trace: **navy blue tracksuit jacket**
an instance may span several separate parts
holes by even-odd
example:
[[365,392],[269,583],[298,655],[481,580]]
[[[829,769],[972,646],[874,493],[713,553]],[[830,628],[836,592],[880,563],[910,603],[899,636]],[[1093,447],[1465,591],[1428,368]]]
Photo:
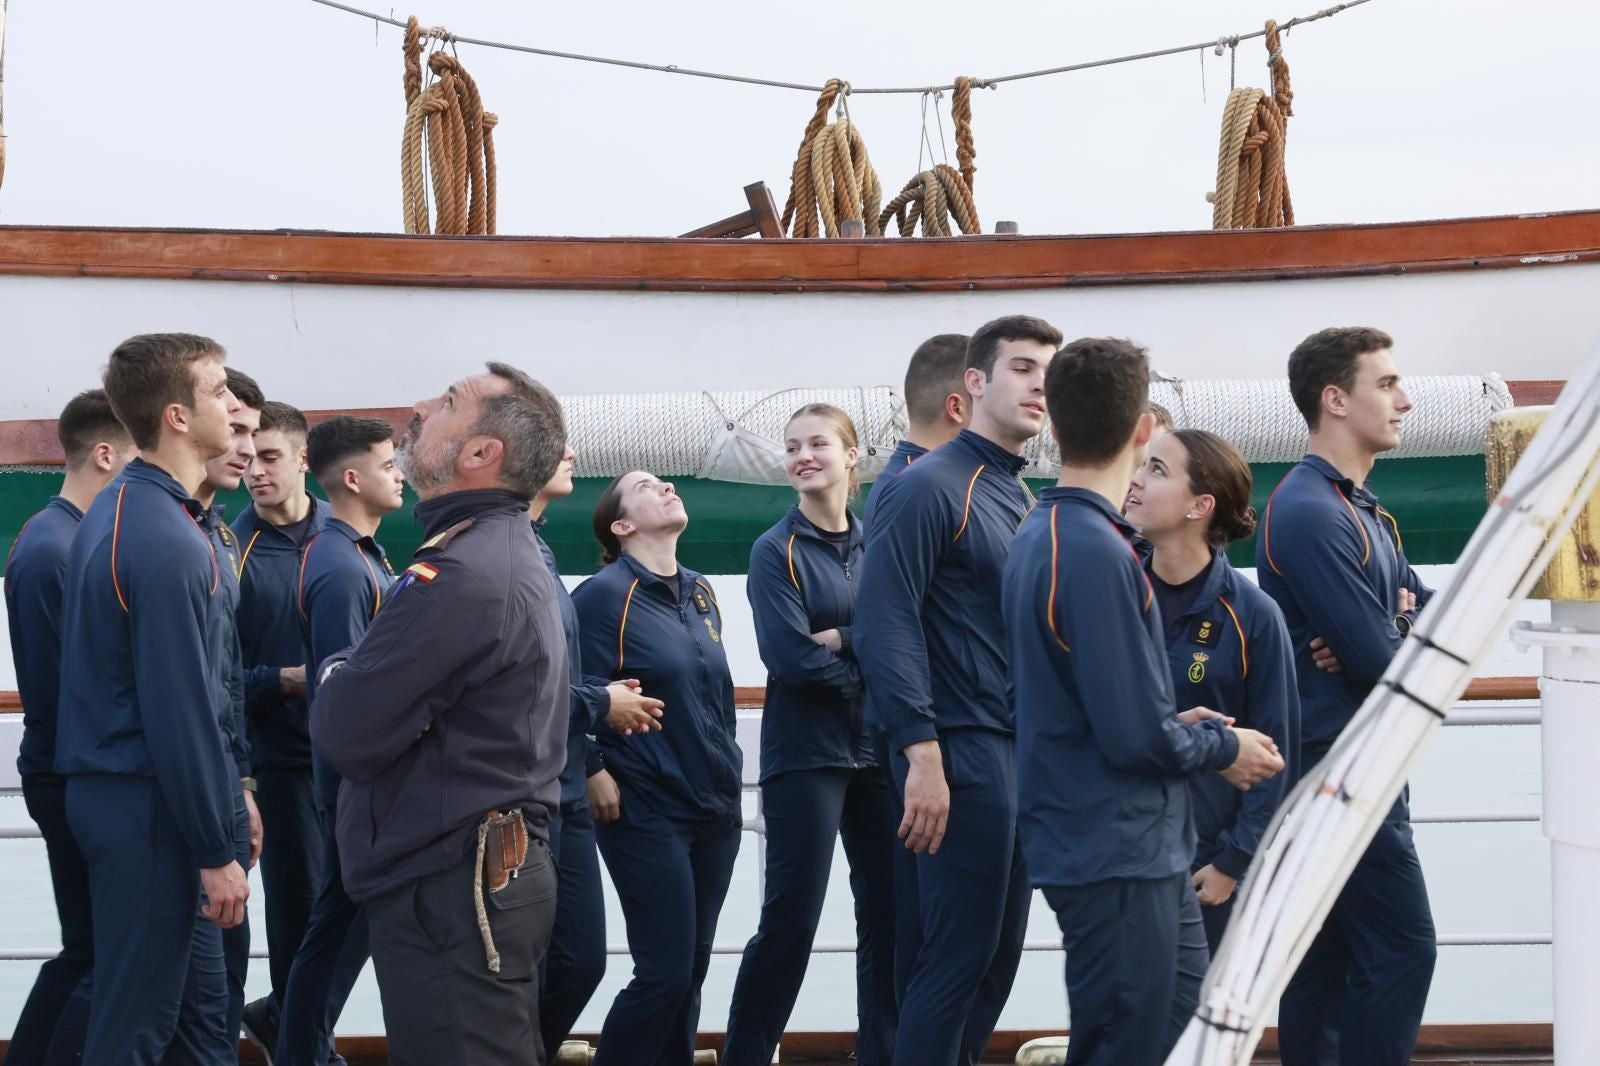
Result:
[[869,710],[875,726],[887,734],[891,751],[898,752],[914,742],[936,739],[943,730],[972,728],[1008,736],[1014,733],[999,598],[995,595],[1012,536],[1034,501],[1018,477],[1026,461],[967,429],[928,455],[876,492],[876,517],[868,529],[866,561],[862,568],[855,644],[871,693]]
[[1300,715],[1293,658],[1281,611],[1267,595],[1230,565],[1224,552],[1216,550],[1193,601],[1174,617],[1164,619],[1164,637],[1176,708],[1180,712],[1202,705],[1234,718],[1237,725],[1270,735],[1287,761],[1284,772],[1242,793],[1216,774],[1197,775],[1189,780],[1198,840],[1193,866],[1196,870],[1209,864],[1236,880],[1242,878],[1254,855],[1262,835],[1293,780],[1299,745]]
[[[583,670],[582,651],[578,615],[571,596],[562,582],[555,555],[541,536],[538,541],[541,555],[556,587],[567,645],[571,691],[567,737],[567,757],[561,780],[561,802],[563,807],[586,802],[586,780],[604,766],[598,748],[591,737],[610,710],[610,700],[605,679],[587,677]],[[534,521],[535,532],[541,531],[548,519],[542,517]]]
[[926,454],[930,450],[905,439],[901,439],[872,484],[863,512],[862,521],[864,525],[870,523],[873,513],[876,498],[879,488],[900,475],[917,459]]
[[[760,781],[786,771],[832,767],[855,768],[877,764],[864,724],[864,688],[854,650],[855,574],[859,572],[865,545],[861,524],[851,517],[847,558],[843,558],[794,505],[783,519],[754,543],[745,591],[753,606],[758,648],[768,673],[761,737]],[[810,639],[808,634],[834,628],[841,634],[841,651],[836,653]]]
[[63,612],[61,701],[55,767],[62,775],[119,774],[155,779],[198,869],[224,866],[234,860],[234,798],[238,791],[237,768],[225,748],[226,718],[232,709],[217,696],[225,690],[225,593],[220,565],[202,524],[204,512],[168,473],[137,458],[98,497],[84,519],[70,555]]
[[[347,523],[330,516],[319,533],[314,534],[305,544],[295,586],[295,613],[302,642],[300,657],[306,663],[308,699],[315,699],[317,676],[323,663],[331,656],[356,646],[381,608],[395,577],[384,550],[373,537],[361,535]],[[340,777],[323,760],[314,759],[318,803],[327,811],[335,811]]]
[[[1397,523],[1365,485],[1357,486],[1321,457],[1310,455],[1290,470],[1269,499],[1257,540],[1258,581],[1283,611],[1294,650],[1303,721],[1300,772],[1305,773],[1324,756],[1388,666],[1410,624],[1398,612],[1398,590],[1403,586],[1416,594],[1420,609],[1432,595],[1406,560]],[[1330,1066],[1334,1063],[1397,1066],[1409,1062],[1426,1003],[1437,952],[1431,907],[1410,824],[1407,792],[1403,791],[1357,865],[1279,1003],[1281,1053],[1286,1066]],[[1314,667],[1308,645],[1321,635],[1344,667],[1333,675]]]
[[[1255,546],[1259,586],[1281,607],[1293,645],[1302,705],[1304,757],[1302,771],[1318,762],[1366,698],[1399,647],[1409,620],[1398,625],[1398,590],[1403,586],[1416,594],[1420,610],[1432,595],[1405,558],[1397,523],[1365,485],[1357,486],[1321,457],[1311,455],[1292,468],[1270,497]],[[1336,675],[1317,669],[1311,660],[1310,641],[1321,635],[1344,667]]]
[[1161,622],[1147,578],[1131,545],[1132,527],[1106,499],[1086,490],[1052,487],[1017,535],[1004,577],[1005,633],[1015,668],[1021,835],[1034,886],[1077,886],[1110,879],[1155,879],[1189,871],[1196,844],[1187,783],[1190,775],[1228,767],[1237,756],[1238,740],[1216,721],[1192,727],[1178,723]]
[[308,699],[283,695],[279,685],[279,669],[303,665],[304,648],[296,602],[301,553],[305,544],[325,527],[330,512],[326,502],[312,495],[308,524],[299,542],[259,516],[253,505],[241,513],[231,527],[241,546],[239,632],[244,659],[247,708],[254,764],[261,769],[307,768],[311,762],[307,715]]
[[17,765],[19,775],[53,774],[60,675],[62,598],[70,548],[83,516],[75,505],[57,495],[22,527],[13,543],[4,571],[4,590],[14,666],[24,714],[24,728]]
[[952,799],[941,851],[896,861],[896,983],[903,986],[894,1062],[942,1065],[977,1062],[1009,994],[1024,940],[1030,895],[1017,842],[1014,727],[999,589],[1011,538],[1034,500],[1018,478],[1024,459],[967,429],[878,489],[861,576],[853,641],[868,685],[868,719],[883,736],[894,817],[901,818],[909,764],[905,747],[937,738]]
[[683,821],[736,818],[740,812],[742,753],[737,743],[733,687],[721,641],[722,617],[714,592],[703,576],[681,566],[675,578],[662,578],[624,554],[573,591],[582,641],[582,663],[589,674],[614,679],[639,678],[646,693],[664,702],[663,730],[624,738],[598,722],[596,736],[607,768],[621,785],[625,801],[648,805],[655,814]]
[[223,628],[222,643],[227,659],[224,667],[222,697],[225,701],[224,733],[230,755],[241,778],[252,777],[251,757],[246,720],[246,703],[243,659],[236,620],[240,594],[238,578],[241,555],[237,539],[226,522],[224,507],[214,506],[200,520],[211,542],[219,564],[220,580],[219,591],[222,595],[225,609],[220,615]]

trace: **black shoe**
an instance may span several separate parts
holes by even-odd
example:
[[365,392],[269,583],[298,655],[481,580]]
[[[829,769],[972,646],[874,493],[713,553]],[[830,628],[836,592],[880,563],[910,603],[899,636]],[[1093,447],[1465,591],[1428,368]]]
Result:
[[278,1023],[274,1006],[270,999],[265,997],[246,1004],[242,1013],[242,1029],[246,1038],[261,1051],[267,1065],[272,1066],[277,1043]]

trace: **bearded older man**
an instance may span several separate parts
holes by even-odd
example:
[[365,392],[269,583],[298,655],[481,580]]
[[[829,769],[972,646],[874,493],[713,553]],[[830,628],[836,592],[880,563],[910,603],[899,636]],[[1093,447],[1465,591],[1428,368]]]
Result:
[[566,752],[569,671],[558,601],[527,513],[528,502],[551,477],[565,449],[561,405],[547,389],[513,367],[489,362],[488,371],[456,381],[442,396],[418,404],[397,456],[421,500],[415,511],[427,538],[355,649],[320,664],[312,718],[312,740],[342,777],[337,834],[347,892],[367,907],[372,954],[380,989],[391,1059],[398,1066],[449,1063],[537,1063],[540,1053],[537,964],[548,943],[556,907],[556,875],[546,844]]

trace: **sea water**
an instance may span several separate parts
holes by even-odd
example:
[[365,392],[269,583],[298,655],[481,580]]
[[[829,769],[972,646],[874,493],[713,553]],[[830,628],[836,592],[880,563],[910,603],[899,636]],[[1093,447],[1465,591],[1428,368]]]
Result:
[[[1418,825],[1416,837],[1440,934],[1547,934],[1550,928],[1549,849],[1537,822]],[[1539,729],[1528,726],[1447,727],[1438,732],[1412,779],[1411,807],[1416,815],[1493,811],[1539,813],[1541,777]],[[1425,1018],[1426,1023],[1541,1022],[1551,1018],[1551,967],[1549,946],[1442,947]],[[0,839],[0,952],[58,946],[58,931],[42,841]],[[849,953],[813,955],[789,1027],[793,1031],[849,1031],[855,1024],[854,959]],[[1066,1026],[1069,1019],[1059,950],[1026,952],[999,1027],[1036,1029]],[[758,837],[746,832],[717,932],[716,943],[740,948],[755,931],[760,909]],[[766,680],[756,653],[743,576],[712,577],[725,618],[724,639],[737,685],[762,685]],[[818,943],[851,943],[855,933],[844,852],[836,847],[829,890],[817,935]],[[704,987],[701,1030],[723,1030],[739,959],[736,953],[714,955]],[[339,1034],[375,1034],[384,1030],[377,990],[369,964],[338,1025]],[[0,1033],[11,1033],[39,963],[0,961]],[[629,958],[611,954],[605,979],[578,1024],[579,1030],[597,1030],[613,997],[631,976]],[[1504,640],[1478,671],[1479,677],[1539,674],[1537,652],[1518,652]],[[1029,941],[1060,942],[1052,913],[1036,892],[1029,923]],[[259,872],[251,873],[250,919],[257,948],[265,945],[265,915]],[[606,881],[607,942],[625,945],[624,925],[614,892]],[[29,826],[22,799],[0,797],[0,828]],[[758,726],[750,714],[742,725],[749,780],[754,780]],[[267,962],[257,959],[250,967],[248,994],[252,999],[268,992]],[[1529,602],[1520,613],[1525,619],[1548,620],[1548,605]],[[14,673],[7,657],[0,659],[0,689],[15,689]],[[1437,585],[1447,581],[1451,567],[1422,567],[1424,578]],[[745,794],[745,815],[755,814],[755,795]]]

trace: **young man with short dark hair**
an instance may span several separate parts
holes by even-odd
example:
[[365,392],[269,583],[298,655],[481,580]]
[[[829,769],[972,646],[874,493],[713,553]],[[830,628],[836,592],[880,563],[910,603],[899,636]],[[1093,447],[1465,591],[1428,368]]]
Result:
[[[1302,711],[1301,767],[1309,769],[1322,759],[1389,665],[1416,613],[1433,595],[1407,563],[1395,518],[1382,508],[1367,481],[1378,455],[1399,446],[1403,418],[1412,406],[1392,357],[1390,335],[1368,327],[1327,328],[1308,337],[1290,354],[1289,389],[1311,432],[1308,455],[1285,476],[1266,506],[1256,544],[1257,580],[1283,611],[1293,645]],[[1436,959],[1436,938],[1428,894],[1412,836],[1407,792],[1403,790],[1356,867],[1280,1002],[1280,1048],[1286,1066],[1330,1066],[1339,1062],[1372,1066],[1407,1064],[1418,1033]],[[1322,645],[1337,660],[1337,671],[1318,668]]]
[[[1037,317],[1012,316],[985,324],[969,340],[963,384],[972,401],[972,425],[880,488],[862,567],[854,638],[869,694],[868,718],[885,737],[900,836],[917,859],[896,866],[896,907],[920,920],[915,960],[905,975],[894,1061],[905,1066],[968,1066],[978,1061],[1007,998],[1023,945],[1030,893],[1016,838],[1015,740],[998,589],[1011,538],[1033,501],[1021,480],[1022,450],[1045,424],[1044,372],[1062,336]],[[911,945],[897,930],[897,953]]]
[[1063,464],[1058,484],[1046,490],[1014,539],[1003,582],[1006,645],[1013,674],[1019,765],[1021,839],[1034,886],[1042,889],[1062,929],[1071,1017],[1070,1066],[1154,1066],[1170,1050],[1194,1009],[1209,955],[1189,870],[1196,844],[1187,778],[1216,769],[1239,789],[1282,771],[1283,761],[1270,738],[1250,729],[1231,729],[1217,712],[1202,708],[1176,713],[1160,610],[1132,542],[1134,530],[1119,511],[1130,481],[1143,462],[1154,420],[1147,407],[1148,367],[1144,351],[1127,341],[1089,338],[1066,345],[1050,365],[1044,389]]
[[922,342],[913,354],[905,374],[903,394],[908,424],[907,430],[875,479],[862,512],[864,523],[870,520],[877,488],[900,474],[916,459],[953,438],[971,419],[971,402],[964,385],[968,335],[951,333],[936,335]]
[[[226,657],[224,672],[226,711],[224,722],[225,737],[243,788],[235,814],[237,822],[236,858],[248,873],[259,857],[262,839],[262,821],[253,796],[257,785],[252,773],[246,723],[244,671],[237,627],[238,577],[241,554],[239,543],[226,522],[225,507],[215,503],[217,493],[238,489],[255,451],[253,436],[258,426],[264,398],[255,380],[233,367],[226,368],[226,383],[240,405],[230,418],[231,443],[228,451],[206,463],[205,477],[194,497],[204,510],[201,519],[219,563],[224,610],[218,616],[223,627],[222,644]],[[247,917],[222,935],[228,983],[227,1026],[230,1033],[238,1033],[241,1023],[251,941],[250,925]]]
[[221,930],[242,922],[250,888],[236,854],[241,782],[226,748],[221,572],[194,496],[205,477],[205,463],[227,451],[238,402],[227,388],[222,348],[210,339],[184,333],[131,337],[113,352],[103,382],[112,407],[141,452],[87,510],[70,550],[63,606],[61,684],[55,770],[67,777],[67,819],[89,866],[95,940],[93,991],[83,1062],[204,1063],[227,1061],[237,1054],[237,1033],[227,1033]]
[[66,782],[53,771],[60,680],[62,600],[68,554],[85,509],[136,453],[127,431],[117,419],[103,390],[93,389],[70,399],[57,421],[57,433],[65,458],[65,476],[59,493],[21,527],[5,563],[4,588],[13,660],[24,713],[23,734],[17,763],[26,808],[44,838],[63,944],[60,954],[43,964],[18,1018],[7,1058],[21,1064],[44,1063],[50,1050],[73,1056],[81,1053],[88,1010],[88,977],[94,963],[88,868],[66,821]]
[[260,871],[265,902],[271,993],[246,1005],[243,1024],[247,1037],[270,1055],[277,1042],[280,1007],[292,960],[302,941],[322,882],[323,832],[312,779],[303,643],[297,609],[297,588],[302,550],[328,521],[328,505],[308,492],[305,479],[308,424],[302,412],[284,402],[266,401],[245,481],[253,502],[232,523],[241,548],[238,624],[244,661],[248,731],[265,835]]
[[[382,518],[401,506],[404,479],[395,464],[392,426],[385,420],[339,415],[310,429],[307,441],[307,463],[329,502],[331,515],[324,528],[305,545],[297,587],[297,611],[307,667],[308,699],[316,695],[316,670],[323,659],[356,645],[380,607],[393,581],[393,572],[376,537]],[[321,1066],[331,1055],[333,1030],[370,950],[363,911],[345,892],[335,834],[340,778],[312,746],[313,772],[319,809],[324,810],[322,880],[303,940],[296,950],[281,1001],[280,1021],[273,1061],[276,1066]]]

